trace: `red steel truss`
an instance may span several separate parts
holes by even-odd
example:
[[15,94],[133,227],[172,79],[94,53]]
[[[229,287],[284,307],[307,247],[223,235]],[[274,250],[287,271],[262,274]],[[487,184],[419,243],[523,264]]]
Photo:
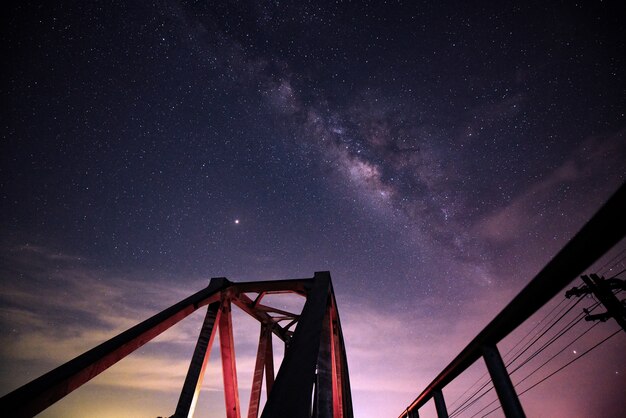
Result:
[[[207,306],[207,311],[175,411],[171,418],[192,417],[216,332],[219,337],[227,418],[241,418],[241,413],[236,368],[231,311],[233,304],[260,322],[260,335],[251,390],[248,418],[258,418],[264,374],[267,399],[261,418],[353,418],[352,405],[346,353],[336,303],[329,272],[316,272],[313,278],[290,280],[234,283],[224,278],[213,278],[206,288],[8,394],[0,399],[0,408],[7,417],[32,417],[45,409],[201,307]],[[296,294],[306,298],[302,313],[293,313],[261,303],[266,295],[286,293]],[[285,354],[277,375],[274,375],[272,339],[273,334],[285,343]]]

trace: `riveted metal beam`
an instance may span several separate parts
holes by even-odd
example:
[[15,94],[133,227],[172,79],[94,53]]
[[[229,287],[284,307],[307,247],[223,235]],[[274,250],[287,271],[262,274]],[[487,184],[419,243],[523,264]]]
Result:
[[231,283],[223,278],[212,279],[208,287],[194,294],[148,319],[73,359],[51,371],[0,398],[0,409],[5,415],[16,418],[34,416],[76,389],[192,313],[200,307],[219,300],[221,290],[227,288]]
[[234,345],[230,299],[226,296],[222,301],[219,322],[220,350],[222,362],[222,368],[226,409],[226,414],[227,418],[240,418],[240,408],[235,356]]
[[208,306],[207,312],[198,339],[187,374],[175,412],[172,418],[189,418],[193,417],[195,407],[202,383],[204,374],[209,357],[216,330],[215,324],[219,317],[220,311],[220,302],[214,302]]

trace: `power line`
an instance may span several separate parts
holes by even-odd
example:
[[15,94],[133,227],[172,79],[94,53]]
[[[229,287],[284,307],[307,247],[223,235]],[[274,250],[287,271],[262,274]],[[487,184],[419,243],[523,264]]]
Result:
[[[512,374],[530,361],[544,350],[555,342],[571,329],[585,318],[586,313],[583,312],[576,317],[556,334],[552,337],[538,349],[514,369],[509,373]],[[597,303],[586,311],[591,312],[600,305]]]
[[[527,358],[513,370],[508,374],[511,375],[525,365],[549,346],[556,341],[563,335],[584,318],[584,316],[579,316],[581,317],[572,321],[567,325],[558,333],[554,336],[547,342]],[[596,325],[594,325],[577,337],[558,353],[559,354],[566,348],[581,337],[592,328]],[[497,398],[491,402],[475,413],[472,417],[476,416],[498,400]],[[542,365],[544,365],[555,357],[555,355]],[[528,378],[528,376],[521,380],[523,381]]]
[[[529,349],[544,335],[566,316],[582,299],[578,299],[568,308],[567,304],[558,311],[551,320],[544,324],[522,350],[515,353],[516,357],[507,364],[507,366],[515,361]],[[488,390],[481,394],[479,393],[492,382],[489,379],[454,410],[450,414],[451,418],[463,412],[472,406],[493,389],[493,386]],[[556,311],[562,303],[569,299],[564,298],[547,314],[511,349],[507,353],[507,355],[536,329],[542,322]],[[480,379],[471,386],[474,386],[484,378],[489,373],[485,373]],[[468,392],[470,390],[466,390],[464,394]],[[566,309],[565,313],[561,313]],[[558,319],[553,318],[558,316]],[[541,334],[537,336],[540,332]]]
[[[450,404],[450,408],[451,408],[458,402],[472,389],[487,376],[488,376],[488,372],[486,372],[481,376],[460,395],[455,401]],[[475,396],[475,392],[471,397],[470,395],[470,399],[474,396]],[[461,404],[461,406],[467,402],[467,400]],[[454,410],[451,414],[451,416],[454,412]]]
[[552,356],[547,360],[518,382],[517,383],[518,385],[522,383],[539,370],[559,355],[577,341],[585,335],[590,331],[596,326],[600,324],[600,321],[593,324],[586,330],[564,347],[558,352]]
[[611,278],[618,278],[619,275],[625,272],[626,272],[626,269],[624,269],[619,272],[613,275]]
[[[562,302],[568,301],[568,299],[564,298],[558,304],[554,306],[552,310],[547,314],[529,331],[528,331],[526,335],[521,339],[510,349],[507,352],[504,356],[506,359],[512,351],[519,346],[522,341],[526,340],[527,337],[538,328],[541,323],[548,317],[559,307],[564,303]],[[566,307],[563,307],[559,312],[554,315],[555,318],[559,314]],[[541,332],[549,322],[548,322],[537,332]],[[518,353],[516,352],[514,355]]]
[[[469,399],[464,402],[464,404],[467,403],[466,405],[462,405],[450,414],[449,417],[452,418],[462,413],[468,409],[481,399],[490,392],[495,387],[491,384],[491,380],[489,380],[475,393]],[[490,383],[491,385],[485,392],[481,394],[470,402],[469,402],[472,397],[476,396],[480,391],[489,385]]]
[[[512,371],[510,373],[511,375],[525,365],[543,351],[560,338],[577,324],[584,319],[585,314],[583,313],[577,315],[539,348],[528,357]],[[490,383],[490,381],[488,381],[450,415],[452,417],[462,413],[473,405],[486,395],[490,390],[487,391],[472,400],[480,391]],[[542,333],[537,337],[517,356],[506,365],[509,366],[520,357],[537,342],[552,328],[566,316],[577,304],[579,300],[575,303]],[[497,401],[496,399],[477,412],[474,416],[481,412]],[[596,303],[589,308],[588,312],[593,311],[600,303]],[[574,341],[581,337],[579,336]]]
[[[616,259],[626,253],[626,248],[625,248],[620,251],[620,252],[610,259],[603,265],[598,270],[597,268],[598,273],[601,273],[604,268],[606,267]],[[623,258],[611,266],[611,268],[613,267],[621,261],[623,260]]]
[[[598,321],[592,325],[586,330],[561,349],[561,350],[552,356],[538,367],[530,373],[525,377],[516,383],[515,386],[519,385],[559,355],[574,343],[581,338],[586,334],[592,329],[600,323]],[[498,400],[497,398],[486,405],[480,410],[475,413],[471,418],[475,417],[490,406],[494,404]]]
[[576,302],[551,325],[537,337],[522,351],[506,364],[507,367],[511,365],[533,345],[542,337],[548,332],[566,315],[584,299],[580,297]]
[[[563,310],[567,308],[567,305],[563,307],[552,317],[553,313],[565,302],[570,300],[563,297],[560,302],[557,304],[532,327],[515,345],[510,348],[504,356],[506,358],[540,326],[544,321],[546,322],[539,330],[535,336],[549,325],[553,319],[559,315]],[[469,402],[483,389],[489,384],[490,379],[487,371],[481,376],[460,395],[455,401],[451,403],[451,407],[458,403],[466,394],[476,386],[486,377],[488,378],[487,382],[475,391],[454,410],[452,411],[450,417],[456,413],[460,413],[459,409],[463,408],[463,410],[468,409],[462,407]],[[513,355],[517,354],[521,350],[517,350]],[[551,318],[548,321],[547,318]]]
[[[507,363],[507,367],[515,362],[553,328],[584,299],[582,298],[578,299],[574,304],[562,306],[566,299],[564,298],[556,305],[539,321],[512,347],[505,353],[505,358],[518,347],[539,327],[539,330],[522,348],[514,353],[514,358]],[[529,362],[572,329],[577,324],[584,319],[585,314],[578,314],[538,349],[529,356],[510,373],[514,373]],[[454,410],[451,412],[450,417],[454,417],[464,412],[475,404],[492,390],[493,386],[482,393],[479,393],[490,384],[490,380],[488,380]],[[526,380],[552,360],[593,328],[593,325],[576,338],[519,382],[520,383]],[[457,403],[466,394],[484,378],[489,373],[485,373],[464,392],[453,404]],[[601,303],[597,302],[588,308],[585,313],[593,311]],[[475,416],[498,400],[496,399],[479,410],[474,416]],[[545,320],[561,307],[562,308],[548,321]],[[540,325],[545,321],[547,322],[540,328]]]
[[[585,356],[587,354],[608,340],[621,332],[623,330],[619,329],[584,352],[579,356],[573,359],[562,366],[542,379],[520,393],[518,396],[521,396],[548,379],[554,375]],[[501,408],[501,406],[496,407],[481,417],[483,418]]]

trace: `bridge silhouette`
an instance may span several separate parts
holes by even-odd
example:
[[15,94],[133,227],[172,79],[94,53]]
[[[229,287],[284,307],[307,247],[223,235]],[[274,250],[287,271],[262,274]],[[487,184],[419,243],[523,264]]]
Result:
[[[227,418],[241,418],[234,346],[231,307],[236,306],[257,320],[261,326],[247,418],[281,418],[352,418],[353,414],[347,358],[337,305],[329,272],[316,272],[313,278],[288,280],[244,282],[235,283],[223,278],[213,278],[207,287],[66,363],[0,398],[0,410],[9,417],[31,417],[42,411],[197,310],[206,308],[206,314],[173,417],[192,417],[215,335],[219,333],[219,341]],[[626,236],[626,184],[622,186],[570,241],[488,325],[472,339],[469,343],[400,414],[398,418],[417,418],[421,407],[433,399],[438,418],[449,417],[442,389],[480,359],[484,360],[501,408],[507,417],[524,417],[525,413],[497,345],[501,341],[561,291]],[[589,321],[614,319],[626,332],[626,309],[623,301],[618,301],[613,290],[624,286],[624,282],[614,277],[607,280],[596,275],[583,276],[584,285],[569,290],[566,296],[570,298],[592,293],[607,310],[602,314],[586,316]],[[292,312],[264,303],[266,295],[296,294],[306,299],[301,312]],[[274,372],[272,335],[285,343],[284,357],[276,376]],[[264,376],[267,399],[261,412],[260,405]]]

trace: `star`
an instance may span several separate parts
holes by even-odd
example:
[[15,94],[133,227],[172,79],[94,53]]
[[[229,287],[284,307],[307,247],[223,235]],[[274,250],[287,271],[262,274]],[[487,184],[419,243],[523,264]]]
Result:
[[[0,83],[0,99],[11,118],[0,125],[2,144],[0,187],[0,330],[0,389],[9,390],[26,375],[35,377],[68,349],[77,354],[86,348],[84,340],[116,335],[118,324],[135,324],[204,285],[204,278],[223,276],[236,281],[311,277],[314,271],[331,271],[346,341],[356,417],[397,416],[420,388],[413,383],[432,378],[424,353],[432,353],[442,366],[522,288],[625,180],[626,126],[624,103],[626,30],[618,2],[543,2],[538,6],[519,2],[513,15],[503,1],[476,9],[459,2],[373,2],[357,9],[344,2],[320,1],[300,8],[271,2],[236,6],[219,2],[167,2],[168,8],[146,1],[140,13],[68,5],[61,11],[49,1],[36,8],[9,5],[11,18],[3,25],[2,42],[12,61]],[[539,387],[524,396],[524,404],[570,416],[620,416],[626,405],[620,386],[607,378],[623,359],[624,340],[611,339],[589,373],[576,380],[557,372],[548,383],[565,391],[552,407]],[[154,417],[170,409],[179,389],[161,379],[129,382],[114,368],[106,372],[107,390],[122,391],[112,408],[139,407]],[[162,351],[133,353],[150,374],[155,365],[189,364],[194,338],[182,338]],[[259,331],[254,321],[237,325],[237,355],[253,359]],[[428,334],[457,321],[459,325],[427,343],[406,334],[407,327],[428,320]],[[620,270],[622,244],[596,263],[612,276]],[[562,355],[578,359],[594,338],[588,335]],[[462,403],[460,380],[443,391]],[[191,333],[194,319],[190,318],[179,326],[170,332]],[[166,395],[140,406],[146,390]],[[62,401],[53,414],[72,415]],[[77,396],[75,406],[91,404],[89,396]],[[379,387],[379,396],[369,396],[368,387]],[[246,227],[234,211],[250,218]],[[219,403],[204,414],[219,414]],[[411,393],[398,393],[394,388],[407,386]],[[33,354],[32,361],[22,362],[24,353]],[[77,328],[85,338],[71,338]],[[172,375],[187,371],[168,367]],[[569,332],[586,332],[577,325]]]

